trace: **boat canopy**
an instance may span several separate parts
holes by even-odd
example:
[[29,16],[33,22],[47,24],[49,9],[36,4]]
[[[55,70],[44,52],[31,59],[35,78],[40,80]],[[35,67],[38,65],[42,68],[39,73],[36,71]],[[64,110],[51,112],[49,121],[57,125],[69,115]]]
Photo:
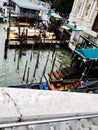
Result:
[[62,25],[64,26],[60,26],[66,30],[70,30],[70,28],[69,27]]
[[82,29],[76,26],[74,25],[76,24],[69,23],[65,25],[74,31],[82,31]]
[[79,36],[88,43],[94,45],[92,46],[98,47],[98,46],[90,37],[84,36]]
[[75,52],[85,59],[88,60],[94,60],[98,59],[98,48],[90,48],[84,49],[85,48],[81,49],[76,49]]
[[50,10],[44,7],[46,6],[43,6],[39,4],[39,5],[33,2],[28,2],[28,0],[22,1],[24,0],[11,0],[18,5],[20,7],[30,9],[39,10],[40,12],[40,10],[44,11],[48,11]]
[[55,17],[56,18],[62,19],[62,17],[58,14],[60,13],[54,13],[56,12],[52,13],[51,12],[51,16]]

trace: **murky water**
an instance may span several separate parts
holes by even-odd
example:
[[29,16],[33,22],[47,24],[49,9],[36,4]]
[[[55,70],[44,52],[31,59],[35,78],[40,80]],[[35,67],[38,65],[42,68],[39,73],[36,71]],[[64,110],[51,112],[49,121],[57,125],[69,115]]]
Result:
[[[19,58],[19,67],[17,67],[18,65],[18,60],[19,50],[13,49],[8,49],[8,57],[5,61],[4,56],[4,47],[6,35],[6,30],[4,30],[4,24],[0,24],[0,86],[2,87],[11,85],[24,84],[25,84],[28,79],[28,83],[29,83],[33,80],[35,82],[39,82],[43,72],[47,59],[48,53],[49,53],[49,49],[44,49],[40,50],[39,62],[38,67],[35,74],[35,77],[33,77],[35,66],[38,54],[39,49],[32,49],[34,50],[29,49],[25,49],[23,50],[24,56],[23,54],[20,60]],[[70,57],[69,59],[70,54],[67,50],[58,46],[56,48],[56,54],[57,52],[56,59],[54,70],[58,69],[63,59],[63,66],[70,64]],[[45,74],[48,80],[48,74],[51,70],[53,61],[53,51],[51,48],[49,57],[48,62],[48,63]],[[25,68],[26,60],[27,62],[27,67],[25,76],[25,80],[23,82],[23,76]],[[27,73],[29,67],[29,75],[27,80]],[[15,50],[16,52],[16,57],[14,62]],[[31,52],[32,54],[32,60],[30,60]],[[45,81],[44,77],[43,80],[44,81]]]

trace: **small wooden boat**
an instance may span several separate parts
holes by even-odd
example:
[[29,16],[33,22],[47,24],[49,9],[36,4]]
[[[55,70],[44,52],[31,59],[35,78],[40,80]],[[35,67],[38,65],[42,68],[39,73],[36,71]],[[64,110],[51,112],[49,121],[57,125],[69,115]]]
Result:
[[21,85],[17,85],[7,86],[10,88],[21,88],[26,89],[24,88],[29,89],[44,90],[60,91],[66,91],[77,92],[81,92],[85,90],[85,92],[88,92],[89,89],[90,93],[92,90],[92,92],[96,91],[97,93],[98,87],[93,87],[93,85],[98,84],[98,79],[87,79],[89,80],[85,79],[83,82],[83,79],[81,83],[78,79],[74,79],[72,80],[62,80],[51,82],[47,81],[49,82],[38,83],[26,84]]
[[[58,70],[52,72],[47,75],[49,75],[50,87],[53,90],[61,90],[59,89],[65,90],[69,90],[73,88],[75,89],[79,87],[80,85],[81,87],[81,83],[84,82],[84,88],[87,85],[88,86],[95,83],[96,82],[97,82],[96,78],[98,78],[98,48],[83,48],[81,49],[76,49],[74,53],[73,60],[70,66],[69,67],[61,68]],[[61,81],[65,81],[64,82],[60,82],[60,79]],[[86,82],[86,80],[88,81],[90,82]],[[59,82],[57,82],[58,80]]]
[[94,93],[98,94],[98,80],[96,79],[95,81],[94,79],[88,82],[89,81],[87,81],[82,84],[81,83],[81,87],[80,85],[79,87],[75,89],[71,89],[71,92],[83,92],[90,93]]
[[44,82],[42,83],[34,83],[30,84],[16,85],[7,86],[10,88],[23,88],[34,89],[41,90],[39,89],[44,90],[49,90],[50,89],[48,83]]

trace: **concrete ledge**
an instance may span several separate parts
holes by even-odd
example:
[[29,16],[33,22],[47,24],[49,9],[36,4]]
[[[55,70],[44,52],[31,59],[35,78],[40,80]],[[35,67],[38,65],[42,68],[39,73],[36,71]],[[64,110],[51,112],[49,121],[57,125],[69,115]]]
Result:
[[40,119],[55,118],[61,118],[70,117],[77,116],[75,117],[81,116],[92,115],[98,115],[98,95],[94,94],[74,93],[69,92],[51,91],[37,90],[25,89],[7,88],[0,88],[0,113],[3,113],[1,114],[0,115],[0,123],[6,123],[15,122],[28,121]]

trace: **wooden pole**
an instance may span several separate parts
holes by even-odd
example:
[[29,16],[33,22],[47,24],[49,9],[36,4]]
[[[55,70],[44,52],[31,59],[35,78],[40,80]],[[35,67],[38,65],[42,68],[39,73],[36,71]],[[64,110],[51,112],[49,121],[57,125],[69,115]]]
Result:
[[26,37],[22,36],[22,38],[20,40],[20,48],[19,55],[21,59],[22,53],[23,46],[24,38]]
[[16,49],[15,51],[14,58],[14,63],[16,59]]
[[45,75],[44,76],[44,77],[46,81],[47,83],[48,81]]
[[7,31],[7,39],[9,39],[10,35],[10,30],[8,26]]
[[33,46],[33,42],[32,44],[31,54],[30,57],[30,61],[32,61],[32,56]]
[[30,68],[28,66],[27,77],[26,84],[28,84],[29,74],[29,72]]
[[55,53],[56,47],[54,46],[52,56],[52,60],[53,58]]
[[85,67],[83,72],[81,76],[79,81],[81,82],[81,81],[86,74],[87,67]]
[[46,63],[44,67],[44,69],[42,73],[41,79],[40,80],[40,84],[42,81],[42,79],[45,73],[48,62],[49,57],[50,53],[51,44],[50,46],[47,58]]
[[36,68],[38,68],[39,61],[40,51],[38,51],[37,61]]
[[9,40],[7,38],[5,41],[5,46],[4,55],[4,59],[7,59],[7,57],[8,45]]
[[24,71],[23,78],[23,82],[25,79],[25,77],[27,66],[28,61],[26,59],[26,62]]
[[26,45],[27,43],[28,33],[28,29],[26,27]]
[[59,76],[61,74],[63,62],[63,58],[62,60],[59,68]]
[[32,61],[32,51],[31,49],[30,61]]
[[94,62],[95,61],[91,61],[91,62],[88,67],[86,74],[86,76],[87,76]]
[[53,72],[54,66],[56,59],[56,52],[55,55],[52,66],[51,72]]
[[19,62],[20,58],[18,54],[18,59],[17,66],[17,70],[19,70]]
[[40,50],[38,53],[36,62],[34,71],[33,76],[34,78],[35,76],[36,70],[38,67],[39,62]]

